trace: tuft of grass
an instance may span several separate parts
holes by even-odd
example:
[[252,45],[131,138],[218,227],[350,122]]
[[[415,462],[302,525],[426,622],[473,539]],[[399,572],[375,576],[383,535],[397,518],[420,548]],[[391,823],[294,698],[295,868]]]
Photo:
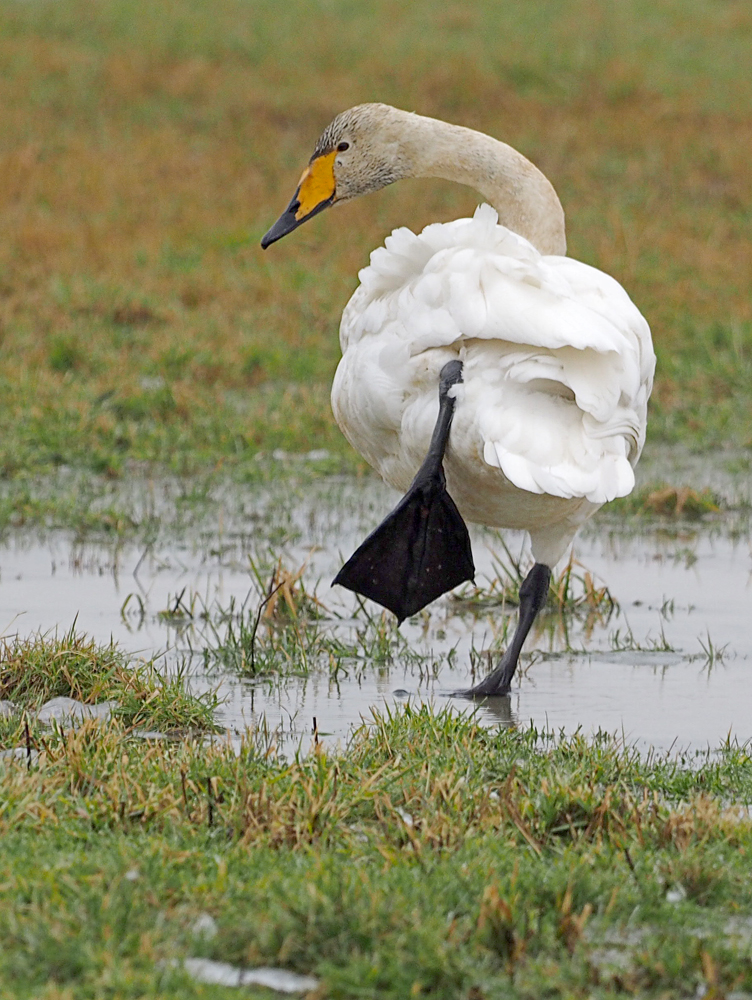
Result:
[[663,484],[646,486],[636,490],[628,496],[612,502],[606,511],[639,516],[692,520],[700,520],[709,515],[719,514],[727,506],[714,492],[707,488],[699,490],[686,486],[679,487]]
[[315,670],[322,670],[335,680],[343,674],[393,662],[398,656],[402,662],[422,663],[424,657],[414,650],[401,632],[393,615],[385,612],[371,616],[360,598],[355,613],[355,627],[350,623],[345,638],[337,615],[331,616],[320,600],[306,588],[303,576],[307,563],[290,572],[279,559],[266,582],[257,565],[252,565],[258,600],[254,609],[248,609],[248,598],[241,606],[232,600],[228,607],[203,608],[197,617],[203,624],[201,648],[205,664],[213,667],[218,665],[250,677],[274,674],[307,675]]
[[[0,637],[0,700],[12,701],[20,713],[30,716],[50,699],[64,695],[90,705],[106,701],[116,701],[114,713],[125,725],[167,732],[183,730],[215,731],[213,715],[217,706],[216,697],[210,694],[197,697],[190,694],[180,673],[169,676],[160,673],[154,661],[132,663],[114,643],[102,645],[75,631],[75,625],[64,635],[38,633],[28,638]],[[22,722],[17,715],[4,722],[3,739],[6,746],[17,745]]]
[[[618,606],[607,587],[598,585],[590,571],[571,555],[569,561],[556,576],[552,575],[549,586],[548,607],[559,613],[576,613],[595,620],[606,621]],[[495,539],[502,549],[502,554],[495,556],[493,562],[495,574],[484,587],[473,586],[463,588],[451,597],[459,606],[471,610],[480,610],[496,606],[506,606],[515,607],[519,605],[519,590],[529,570],[524,564],[521,557],[515,557],[501,536]]]
[[113,687],[121,682],[127,670],[123,656],[114,644],[102,646],[91,639],[76,632],[74,626],[62,636],[39,633],[28,638],[14,637],[0,639],[0,697],[34,708],[53,697],[68,696],[87,703],[95,703],[106,699]]

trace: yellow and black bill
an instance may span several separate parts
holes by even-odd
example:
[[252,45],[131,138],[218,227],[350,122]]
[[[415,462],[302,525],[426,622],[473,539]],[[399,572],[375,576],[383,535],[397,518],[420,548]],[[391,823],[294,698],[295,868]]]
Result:
[[261,247],[265,249],[332,204],[336,201],[336,183],[334,173],[335,151],[314,158],[302,175],[296,192],[286,210],[261,240]]

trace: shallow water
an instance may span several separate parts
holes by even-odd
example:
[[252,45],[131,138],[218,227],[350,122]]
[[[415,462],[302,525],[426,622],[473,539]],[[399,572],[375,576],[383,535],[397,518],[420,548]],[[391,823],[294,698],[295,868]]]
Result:
[[[91,539],[82,542],[63,532],[6,536],[0,551],[0,622],[6,634],[76,627],[104,641],[112,637],[128,650],[149,657],[160,653],[166,670],[187,664],[196,690],[219,685],[224,700],[219,720],[233,730],[264,725],[290,749],[309,740],[315,717],[320,739],[343,740],[372,707],[430,700],[469,712],[473,707],[448,695],[470,682],[473,659],[480,674],[488,668],[481,651],[503,647],[503,628],[515,622],[502,607],[474,613],[447,597],[401,628],[407,641],[388,663],[353,658],[343,664],[333,680],[328,670],[313,669],[306,677],[241,679],[231,673],[205,672],[203,649],[216,643],[217,632],[199,613],[208,608],[210,620],[234,601],[253,610],[261,594],[250,567],[251,558],[262,576],[279,557],[290,570],[308,562],[303,578],[325,608],[322,627],[350,643],[365,620],[348,593],[327,586],[342,562],[394,503],[396,497],[377,482],[329,479],[300,488],[224,488],[209,506],[200,528],[155,539],[148,546]],[[752,560],[748,519],[738,518],[696,525],[617,528],[606,518],[594,523],[576,543],[575,557],[612,595],[619,606],[610,615],[548,614],[532,635],[510,699],[490,701],[476,708],[483,723],[618,733],[641,748],[701,750],[716,747],[729,736],[742,741],[752,738]],[[494,560],[503,555],[498,534],[480,530],[472,533],[478,583],[495,577]],[[515,558],[524,551],[524,537],[507,531],[502,537]]]

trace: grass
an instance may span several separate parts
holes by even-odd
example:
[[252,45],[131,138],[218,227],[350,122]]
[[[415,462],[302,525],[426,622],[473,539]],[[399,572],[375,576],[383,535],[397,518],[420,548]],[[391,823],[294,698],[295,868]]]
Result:
[[[216,730],[213,717],[217,702],[212,695],[195,697],[188,693],[181,675],[166,676],[159,671],[155,661],[130,662],[127,656],[113,643],[102,645],[77,632],[75,626],[63,635],[38,634],[27,637],[0,637],[0,699],[12,702],[16,711],[0,725],[0,742],[6,747],[16,745],[27,718],[33,723],[35,713],[49,699],[68,696],[89,706],[108,701],[116,702],[113,713],[125,726],[168,732],[191,730],[203,732]],[[34,730],[38,737],[42,730],[37,724]]]
[[267,581],[258,565],[252,564],[253,584],[243,604],[232,601],[226,607],[216,603],[208,607],[193,594],[191,602],[192,608],[185,624],[194,626],[194,633],[186,635],[187,643],[201,652],[206,670],[229,670],[244,676],[306,676],[324,671],[334,682],[351,673],[359,674],[370,668],[379,669],[398,660],[427,670],[427,656],[414,650],[400,629],[394,616],[386,612],[369,613],[363,599],[356,597],[356,605],[345,612],[331,610],[319,600],[303,579],[306,563],[291,572],[278,557]]
[[[134,741],[117,723],[52,736],[32,770],[14,762],[4,764],[0,817],[3,843],[0,978],[17,997],[230,997],[231,990],[194,984],[173,962],[198,954],[244,966],[274,965],[320,976],[319,997],[526,997],[685,996],[705,989],[718,996],[752,987],[749,860],[752,830],[747,807],[752,800],[752,762],[746,749],[729,745],[700,768],[680,759],[644,758],[608,738],[554,738],[552,734],[485,730],[466,717],[408,708],[394,715],[376,716],[338,753],[322,746],[286,761],[249,736],[239,753],[226,743]],[[202,937],[192,928],[205,913],[215,919],[217,935]]]
[[698,448],[752,445],[750,263],[748,248],[752,178],[749,156],[752,87],[744,58],[752,33],[752,15],[744,2],[579,0],[565,5],[543,0],[523,6],[416,2],[404,10],[385,0],[358,7],[345,0],[320,5],[220,2],[142,5],[129,1],[1,3],[0,34],[0,223],[0,470],[6,478],[68,464],[118,477],[138,460],[183,473],[222,466],[253,471],[257,453],[329,451],[328,468],[357,465],[329,415],[328,392],[338,355],[337,318],[370,251],[395,224],[414,227],[469,212],[477,200],[470,191],[439,182],[405,183],[316,220],[265,255],[257,241],[284,205],[322,127],[344,106],[374,98],[474,126],[506,139],[538,161],[560,191],[568,214],[571,253],[619,277],[652,322],[660,362],[649,431],[653,441],[683,442]]
[[622,518],[630,515],[652,519],[667,519],[689,521],[700,521],[708,515],[716,515],[725,510],[731,510],[730,506],[709,489],[697,490],[687,487],[679,487],[653,484],[648,486],[635,489],[631,494],[614,502],[607,510],[608,515],[615,513]]

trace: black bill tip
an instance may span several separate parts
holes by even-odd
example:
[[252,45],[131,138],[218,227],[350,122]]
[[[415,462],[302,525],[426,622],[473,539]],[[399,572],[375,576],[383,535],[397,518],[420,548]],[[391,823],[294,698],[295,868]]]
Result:
[[264,236],[261,241],[261,248],[265,249],[275,242],[291,232],[303,221],[296,218],[296,212],[300,205],[294,198],[290,205],[270,229]]
[[300,219],[296,216],[301,206],[296,193],[286,210],[264,236],[261,241],[261,249],[266,249],[273,243],[287,235],[303,223],[334,203],[335,199],[334,195],[322,201],[311,211]]

